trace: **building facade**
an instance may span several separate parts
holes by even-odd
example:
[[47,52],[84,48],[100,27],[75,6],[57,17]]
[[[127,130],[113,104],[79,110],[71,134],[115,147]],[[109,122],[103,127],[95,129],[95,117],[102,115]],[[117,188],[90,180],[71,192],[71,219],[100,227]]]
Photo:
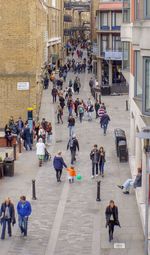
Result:
[[130,84],[129,89],[130,117],[130,163],[133,176],[137,174],[137,169],[139,166],[142,170],[142,187],[137,190],[137,198],[143,225],[144,223],[144,206],[146,194],[145,195],[146,169],[146,156],[143,148],[144,146],[143,141],[136,137],[136,134],[141,131],[145,127],[150,126],[150,46],[149,42],[150,34],[150,2],[147,0],[133,0],[129,1],[124,1],[123,6],[123,23],[121,29],[121,38],[123,46],[123,74],[128,83]]
[[96,13],[96,20],[97,42],[98,51],[97,64],[97,77],[100,85],[104,84],[111,85],[114,83],[120,83],[122,77],[121,73],[122,59],[122,49],[120,32],[122,20],[122,6],[123,8],[122,2],[118,0],[114,1],[109,0],[109,1],[104,0],[100,0],[99,7]]
[[[56,28],[57,33],[55,36],[55,30],[50,29],[51,23],[50,19],[52,10],[49,5],[57,3],[57,7],[61,9],[62,0],[59,0],[50,2],[42,0],[25,0],[20,4],[20,0],[10,0],[8,4],[7,0],[0,7],[0,24],[1,28],[0,35],[0,128],[4,127],[10,116],[13,116],[16,121],[20,115],[25,121],[27,118],[27,108],[32,106],[34,113],[34,117],[38,114],[40,106],[41,97],[43,84],[42,81],[45,63],[48,61],[48,55],[50,59],[51,45],[51,37],[54,44],[54,37],[55,39],[56,49],[53,53],[59,54],[56,52],[61,50],[61,46],[59,44],[60,41],[61,27],[58,32]],[[59,24],[63,24],[60,16]],[[62,17],[62,12],[57,11]]]

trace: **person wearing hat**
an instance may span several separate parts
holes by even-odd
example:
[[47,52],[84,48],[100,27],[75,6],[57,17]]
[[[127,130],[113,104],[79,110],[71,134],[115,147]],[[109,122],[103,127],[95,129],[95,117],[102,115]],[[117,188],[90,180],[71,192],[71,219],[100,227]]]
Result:
[[79,152],[79,143],[77,139],[75,134],[73,134],[71,138],[70,136],[69,142],[68,140],[67,150],[70,149],[71,155],[71,164],[74,164],[74,161],[76,161],[76,150],[78,149]]

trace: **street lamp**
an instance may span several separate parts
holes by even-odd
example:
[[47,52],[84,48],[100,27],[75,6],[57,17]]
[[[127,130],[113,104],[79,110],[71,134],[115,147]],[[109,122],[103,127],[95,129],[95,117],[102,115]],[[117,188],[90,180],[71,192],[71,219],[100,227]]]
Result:
[[140,132],[135,136],[138,137],[140,139],[144,140],[144,150],[146,154],[146,176],[145,174],[146,179],[146,183],[145,190],[146,188],[145,194],[146,192],[145,207],[145,255],[148,255],[148,229],[149,211],[149,175],[150,173],[149,164],[150,146],[150,127],[145,127],[147,128],[143,128],[141,132]]

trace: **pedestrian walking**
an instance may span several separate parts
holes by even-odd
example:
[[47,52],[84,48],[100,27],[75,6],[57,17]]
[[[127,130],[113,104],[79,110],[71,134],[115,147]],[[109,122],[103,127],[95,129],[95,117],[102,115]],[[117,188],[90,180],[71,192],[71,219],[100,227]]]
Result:
[[95,105],[95,107],[96,119],[99,117],[98,112],[100,108],[100,104],[98,100],[96,100]]
[[65,164],[63,157],[62,156],[62,152],[58,152],[58,154],[54,157],[53,164],[54,168],[56,172],[56,176],[57,182],[61,182],[61,178],[63,167],[67,168],[66,162]]
[[13,203],[12,203],[10,198],[8,198],[1,204],[0,213],[0,222],[2,226],[2,228],[1,239],[4,240],[5,238],[6,226],[8,229],[8,234],[10,238],[12,235],[11,223],[14,227],[15,222],[16,224],[15,213],[15,209]]
[[52,140],[52,126],[51,122],[48,122],[47,125],[46,129],[47,139],[47,145],[51,145],[50,144]]
[[75,177],[77,174],[75,169],[74,166],[72,166],[67,169],[68,173],[68,177],[69,183],[74,183]]
[[62,118],[63,114],[63,110],[61,106],[59,105],[58,105],[56,113],[57,113],[57,120],[59,125],[60,122],[60,120],[63,125],[63,119]]
[[57,99],[58,91],[54,86],[51,93],[53,99],[53,103],[56,103]]
[[77,139],[75,134],[73,134],[71,138],[70,136],[69,142],[68,140],[67,150],[70,149],[71,155],[71,163],[73,166],[74,162],[75,160],[76,162],[76,150],[78,149],[79,152],[79,143]]
[[31,135],[32,135],[30,131],[29,125],[27,124],[24,130],[23,135],[24,142],[25,148],[27,151],[30,150],[32,150],[32,144]]
[[99,160],[99,164],[100,176],[101,174],[103,178],[104,176],[104,165],[106,161],[105,158],[105,152],[103,147],[100,147],[99,152],[100,158]]
[[45,155],[45,151],[46,147],[44,143],[43,142],[42,138],[39,138],[39,139],[36,145],[36,153],[38,157],[39,163],[39,167],[41,167],[44,160]]
[[21,233],[21,236],[27,236],[28,223],[28,219],[32,212],[32,210],[30,202],[26,200],[26,195],[25,197],[24,195],[20,197],[20,201],[19,201],[17,206],[18,218],[19,225]]
[[98,167],[100,156],[98,148],[96,144],[95,144],[93,149],[92,150],[90,154],[90,158],[92,162],[92,174],[91,178],[94,178],[95,176],[95,170],[96,172],[96,178],[98,175]]
[[109,204],[106,209],[105,213],[106,221],[106,229],[108,225],[109,237],[109,241],[110,243],[113,239],[114,227],[117,226],[121,227],[120,224],[119,220],[118,219],[118,208],[115,204],[113,200],[110,200]]
[[83,104],[80,103],[78,106],[78,113],[80,122],[81,124],[83,119],[84,113],[84,108]]
[[69,133],[69,137],[73,136],[75,128],[75,119],[71,114],[68,119],[68,123]]
[[110,119],[109,115],[105,112],[101,118],[100,122],[101,126],[102,127],[104,131],[104,135],[106,135],[106,133],[109,121],[110,121]]

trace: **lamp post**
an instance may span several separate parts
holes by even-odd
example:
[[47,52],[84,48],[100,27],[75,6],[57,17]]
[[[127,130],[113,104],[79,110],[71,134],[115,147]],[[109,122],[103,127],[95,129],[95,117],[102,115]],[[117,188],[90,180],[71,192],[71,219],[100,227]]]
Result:
[[150,147],[150,127],[145,127],[147,128],[143,128],[141,132],[139,132],[136,136],[140,139],[144,140],[144,150],[146,154],[146,173],[145,178],[146,176],[145,189],[145,221],[145,255],[148,255],[148,232],[149,228],[148,224],[149,216],[149,178],[150,170],[149,165]]

